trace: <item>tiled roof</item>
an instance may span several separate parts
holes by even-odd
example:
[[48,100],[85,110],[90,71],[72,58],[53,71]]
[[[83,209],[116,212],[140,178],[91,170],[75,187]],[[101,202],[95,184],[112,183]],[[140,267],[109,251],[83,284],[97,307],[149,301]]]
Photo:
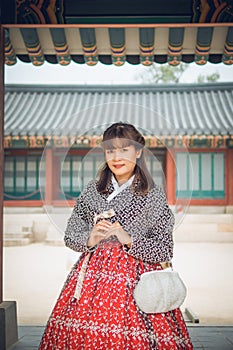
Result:
[[27,85],[5,85],[5,136],[12,135],[81,135],[85,134],[92,135],[100,135],[107,125],[116,121],[127,121],[132,123],[142,130],[145,135],[233,135],[233,83],[216,83],[214,84],[201,84],[155,85],[115,85],[69,86],[41,85],[37,86]]

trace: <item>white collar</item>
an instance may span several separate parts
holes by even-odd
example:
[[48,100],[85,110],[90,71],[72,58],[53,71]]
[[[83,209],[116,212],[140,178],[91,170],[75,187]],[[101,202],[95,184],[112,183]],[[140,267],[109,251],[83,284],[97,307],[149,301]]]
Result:
[[134,179],[135,175],[133,175],[128,181],[124,183],[120,186],[119,185],[117,181],[113,175],[112,178],[112,182],[114,189],[114,190],[108,197],[107,199],[108,203],[110,201],[121,192],[125,189],[131,185]]

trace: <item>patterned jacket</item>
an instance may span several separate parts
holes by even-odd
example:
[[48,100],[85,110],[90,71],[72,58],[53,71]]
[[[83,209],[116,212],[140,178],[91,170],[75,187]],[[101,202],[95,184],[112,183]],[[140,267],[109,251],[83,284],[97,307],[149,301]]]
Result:
[[78,198],[73,210],[72,214],[68,221],[64,239],[67,247],[79,252],[85,252],[89,251],[87,244],[90,232],[94,224],[94,216],[110,209],[114,209],[115,215],[109,220],[112,222],[118,221],[132,238],[132,244],[130,249],[125,247],[128,253],[137,259],[152,263],[166,261],[170,261],[173,256],[173,241],[172,234],[174,223],[174,216],[167,203],[165,195],[161,188],[155,185],[146,195],[134,195],[129,187],[127,187],[110,201],[107,201],[108,196],[113,192],[113,185],[109,184],[108,193],[104,194],[100,194],[97,190],[96,185],[96,181],[92,180],[87,186]]

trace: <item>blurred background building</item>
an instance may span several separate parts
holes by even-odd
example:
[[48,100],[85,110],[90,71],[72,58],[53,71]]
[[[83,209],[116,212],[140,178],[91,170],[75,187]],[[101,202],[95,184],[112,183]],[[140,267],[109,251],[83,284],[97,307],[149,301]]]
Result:
[[233,104],[233,85],[229,83],[218,83],[214,84],[161,85],[83,86],[42,86],[18,85],[6,86],[5,95],[5,170],[4,203],[6,207],[23,207],[62,206],[67,199],[73,206],[73,201],[91,179],[95,178],[100,167],[104,160],[100,145],[102,132],[111,122],[126,121],[135,124],[142,132],[146,139],[148,165],[156,183],[165,188],[169,204],[174,205],[182,204],[182,200],[190,200],[189,206],[221,206],[224,212],[232,212],[233,200],[233,120],[232,116]]

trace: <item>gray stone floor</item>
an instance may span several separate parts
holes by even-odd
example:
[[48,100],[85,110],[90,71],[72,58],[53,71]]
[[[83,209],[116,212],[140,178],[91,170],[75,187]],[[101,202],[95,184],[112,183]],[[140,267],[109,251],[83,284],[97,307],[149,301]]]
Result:
[[[188,325],[189,332],[195,349],[204,349],[227,350],[233,350],[233,326],[218,326]],[[43,331],[44,327],[40,326],[19,326],[19,341],[8,350],[37,350]]]

